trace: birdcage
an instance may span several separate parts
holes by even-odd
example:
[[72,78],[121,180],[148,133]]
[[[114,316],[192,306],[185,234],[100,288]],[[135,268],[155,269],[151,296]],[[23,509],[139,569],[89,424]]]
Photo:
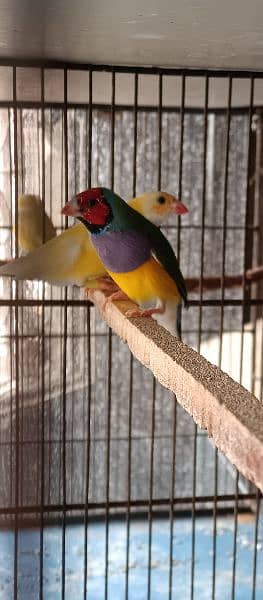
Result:
[[39,195],[59,234],[68,225],[60,210],[71,195],[93,185],[112,188],[126,200],[146,191],[165,190],[175,193],[189,207],[189,214],[168,223],[163,229],[177,253],[189,290],[189,309],[183,311],[182,336],[185,346],[151,321],[132,324],[115,304],[104,309],[99,293],[92,304],[78,287],[56,287],[44,282],[1,279],[1,397],[0,586],[2,598],[118,600],[203,598],[260,598],[263,593],[263,521],[260,515],[261,492],[251,481],[262,487],[262,475],[255,456],[262,443],[262,296],[261,272],[262,250],[262,72],[247,72],[131,67],[2,60],[0,72],[0,119],[1,261],[19,255],[17,199],[22,192]]

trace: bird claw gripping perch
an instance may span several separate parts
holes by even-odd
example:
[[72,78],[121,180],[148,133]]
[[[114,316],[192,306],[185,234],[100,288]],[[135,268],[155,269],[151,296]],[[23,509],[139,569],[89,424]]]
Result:
[[164,308],[163,308],[141,309],[140,308],[136,309],[129,309],[125,314],[125,316],[129,318],[142,317],[149,317],[155,314],[163,314],[164,312]]
[[106,298],[103,304],[103,309],[105,309],[108,304],[109,303],[113,301],[120,300],[130,300],[126,294],[119,289]]

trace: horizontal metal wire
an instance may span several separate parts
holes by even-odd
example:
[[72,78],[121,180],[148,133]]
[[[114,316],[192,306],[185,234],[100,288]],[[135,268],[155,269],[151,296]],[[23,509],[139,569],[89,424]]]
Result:
[[[40,110],[42,106],[41,102],[37,100],[32,101],[26,100],[16,100],[16,102],[9,99],[4,100],[0,100],[0,108],[19,109],[31,109]],[[67,109],[76,110],[89,110],[89,103],[88,102],[68,102]],[[154,112],[158,113],[158,106],[154,105],[148,105],[138,104],[137,112],[150,113]],[[52,109],[63,110],[64,105],[63,102],[57,101],[46,101],[44,103],[44,109]],[[236,115],[241,115],[248,114],[249,107],[243,106],[236,106],[231,108],[231,114]],[[116,113],[121,112],[133,112],[135,108],[131,105],[118,103],[116,105]],[[92,103],[92,109],[110,112],[111,110],[111,105],[107,103]],[[171,113],[176,113],[180,114],[180,107],[176,106],[166,106],[164,105],[162,109],[162,114]],[[207,112],[210,114],[226,114],[226,108],[213,106],[214,107],[208,107]],[[197,106],[185,106],[185,114],[200,114],[202,110]],[[262,104],[258,103],[254,108],[255,113],[259,109],[263,108]]]
[[[227,230],[230,231],[243,231],[250,230],[255,232],[260,231],[260,225],[250,225],[245,226],[233,225],[228,225]],[[181,230],[202,230],[202,224],[181,224],[180,227]],[[211,230],[220,231],[224,230],[224,225],[217,225],[205,224],[205,230]],[[163,227],[166,230],[177,230],[177,225],[172,224],[168,223]],[[0,225],[0,230],[5,230],[12,231],[12,225]],[[57,233],[65,231],[65,227],[55,227]],[[5,261],[0,261],[3,262]]]
[[184,76],[198,77],[203,76],[222,78],[226,77],[249,78],[254,77],[263,78],[263,70],[258,70],[218,69],[181,68],[168,68],[152,66],[152,67],[135,66],[113,65],[82,63],[44,59],[32,59],[5,57],[0,58],[0,66],[21,67],[25,67],[51,69],[61,69],[83,71],[102,72],[119,73],[163,75],[173,76],[177,75]]
[[[45,299],[46,300],[30,299],[21,298],[15,299],[7,298],[5,299],[0,299],[0,307],[3,306],[37,307],[41,306],[52,307],[65,307],[65,300]],[[263,306],[263,298],[253,298],[244,300],[240,298],[241,299],[224,299],[224,306],[243,306],[244,304],[250,306]],[[89,300],[79,300],[67,299],[67,307],[81,307],[94,306]],[[205,307],[214,307],[221,306],[222,302],[220,299],[202,299],[201,304]],[[188,303],[189,307],[200,307],[200,300],[189,300]]]
[[[103,510],[108,506],[109,509],[127,509],[128,501],[122,501],[89,502],[87,505],[83,503],[62,503],[38,505],[29,505],[13,507],[4,507],[0,508],[0,515],[25,514],[45,512],[57,512],[82,511],[88,508],[88,510]],[[192,496],[187,496],[183,497],[165,498],[152,499],[152,505],[157,507],[160,506],[166,506],[169,508],[172,502],[173,505],[180,505],[187,504],[192,505]],[[149,499],[135,500],[130,499],[129,504],[131,508],[149,507]],[[195,496],[195,503],[214,503],[214,495],[204,495],[202,496]],[[235,494],[226,494],[224,495],[217,495],[217,502],[233,502],[236,498]],[[257,492],[244,494],[239,494],[238,499],[244,501],[257,499]]]

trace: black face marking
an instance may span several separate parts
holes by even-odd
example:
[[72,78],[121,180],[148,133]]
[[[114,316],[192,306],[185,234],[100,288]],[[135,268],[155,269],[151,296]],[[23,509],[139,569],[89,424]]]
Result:
[[158,203],[162,205],[163,204],[164,204],[166,200],[165,200],[164,196],[160,196],[160,198],[159,196],[157,200],[158,202]]

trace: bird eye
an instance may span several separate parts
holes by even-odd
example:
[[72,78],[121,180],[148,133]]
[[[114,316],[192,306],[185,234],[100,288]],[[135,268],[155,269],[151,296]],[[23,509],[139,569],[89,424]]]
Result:
[[165,198],[162,196],[160,196],[157,201],[158,201],[159,204],[164,204],[165,202]]
[[91,208],[95,206],[97,202],[96,199],[91,199],[87,202],[87,206]]

